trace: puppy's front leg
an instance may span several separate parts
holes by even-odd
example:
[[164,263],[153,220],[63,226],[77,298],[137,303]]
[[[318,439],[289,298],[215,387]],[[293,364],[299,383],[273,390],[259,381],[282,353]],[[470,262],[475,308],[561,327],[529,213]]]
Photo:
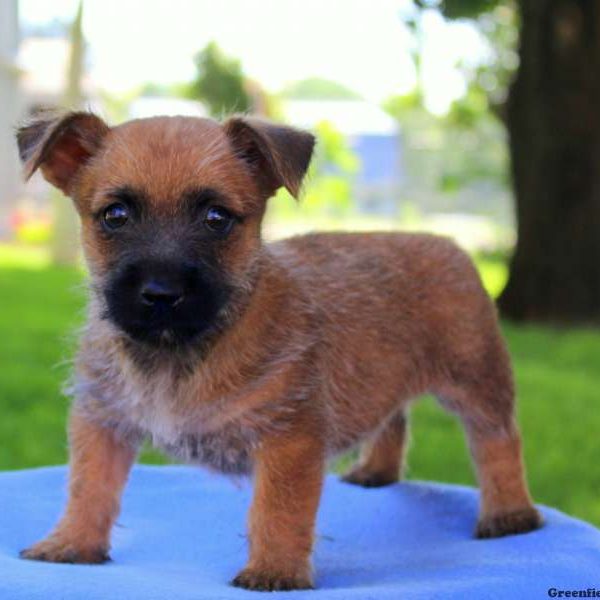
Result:
[[254,499],[250,514],[250,557],[247,565],[232,582],[235,586],[256,590],[284,590],[313,588],[311,563],[310,558],[313,542],[314,526],[322,485],[324,469],[324,444],[313,432],[296,431],[279,436],[275,435],[263,442],[256,456]]
[[130,444],[117,438],[113,431],[98,426],[73,413],[70,422],[71,457],[69,499],[64,515],[52,533],[44,540],[21,552],[21,557],[28,559],[55,562],[82,563],[99,563],[108,560],[108,554],[111,528],[118,513],[121,493],[137,451]]

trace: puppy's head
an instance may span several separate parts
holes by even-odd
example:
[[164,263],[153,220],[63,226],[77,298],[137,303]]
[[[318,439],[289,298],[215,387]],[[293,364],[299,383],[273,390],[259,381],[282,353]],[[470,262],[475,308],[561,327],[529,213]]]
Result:
[[282,185],[297,196],[311,157],[315,138],[306,132],[252,118],[234,117],[221,124],[204,118],[163,117],[133,121],[112,128],[95,115],[79,112],[56,118],[40,119],[18,131],[17,139],[27,178],[39,168],[47,180],[73,199],[81,219],[84,250],[95,289],[105,307],[106,316],[133,340],[155,346],[187,345],[201,339],[204,333],[214,330],[235,292],[248,287],[260,249],[260,225],[267,199]]

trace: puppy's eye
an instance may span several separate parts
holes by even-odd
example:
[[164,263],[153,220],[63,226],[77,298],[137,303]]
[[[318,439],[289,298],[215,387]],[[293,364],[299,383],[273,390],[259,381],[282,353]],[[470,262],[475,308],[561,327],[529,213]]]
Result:
[[106,208],[103,214],[103,221],[108,229],[113,230],[120,228],[129,220],[129,209],[124,203],[115,203]]
[[226,235],[232,228],[234,221],[234,217],[225,208],[217,206],[212,206],[206,211],[204,219],[204,224],[206,228],[215,233],[222,235]]

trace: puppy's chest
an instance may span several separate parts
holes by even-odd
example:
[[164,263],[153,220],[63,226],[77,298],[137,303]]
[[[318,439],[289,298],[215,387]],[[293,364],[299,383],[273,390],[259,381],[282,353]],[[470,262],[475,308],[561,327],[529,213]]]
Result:
[[117,412],[123,428],[136,432],[138,436],[148,439],[156,447],[181,461],[200,464],[228,474],[242,474],[250,472],[252,454],[258,443],[260,430],[258,415],[246,414],[237,419],[224,421],[222,417],[231,399],[225,398],[206,399],[202,397],[202,390],[195,386],[176,386],[173,382],[153,380],[141,383],[129,383],[117,399],[111,402],[113,410]]

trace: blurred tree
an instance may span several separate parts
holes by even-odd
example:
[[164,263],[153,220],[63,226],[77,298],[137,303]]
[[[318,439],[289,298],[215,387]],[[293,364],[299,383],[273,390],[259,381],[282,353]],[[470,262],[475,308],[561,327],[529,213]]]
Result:
[[[54,211],[54,223],[51,247],[51,254],[53,262],[60,265],[73,265],[77,263],[79,256],[78,234],[79,230],[78,218],[72,203],[60,192],[53,188],[51,193]],[[82,29],[83,11],[83,0],[81,0],[78,6],[77,12],[70,30],[70,55],[67,76],[66,87],[63,98],[62,105],[69,109],[76,109],[81,108],[83,101],[83,95],[81,83],[84,65],[85,51],[85,42]]]
[[512,159],[512,172],[517,204],[518,242],[512,261],[508,284],[499,301],[503,313],[515,319],[537,319],[581,322],[600,321],[600,90],[597,75],[600,69],[600,0],[521,0],[521,19],[520,66],[509,95],[507,110],[507,121]]
[[357,100],[362,99],[360,95],[351,89],[338,82],[316,77],[312,77],[289,84],[282,92],[282,96],[286,98],[307,100],[311,99],[346,100]]
[[280,109],[279,98],[267,92],[260,83],[252,79],[246,78],[244,82],[244,87],[249,99],[250,109],[253,114],[263,117],[275,119],[281,118]]
[[[422,20],[418,13],[405,21],[413,35],[411,54],[415,68],[416,84],[412,91],[405,95],[390,97],[382,107],[399,122],[403,147],[403,161],[406,172],[403,183],[402,206],[413,204],[412,208],[441,210],[472,211],[497,218],[503,225],[509,218],[503,200],[506,187],[507,155],[504,127],[490,110],[490,99],[481,84],[491,77],[491,66],[481,65],[474,71],[462,66],[469,84],[466,94],[452,104],[447,115],[437,116],[426,109],[422,67],[423,41]],[[485,200],[474,206],[473,201],[482,189],[486,190]]]
[[[510,85],[504,113],[509,136],[511,171],[516,202],[518,241],[511,263],[509,282],[499,300],[500,309],[506,316],[518,320],[537,320],[586,323],[600,321],[600,109],[600,88],[597,74],[600,69],[600,0],[517,0],[520,21],[519,66]],[[493,0],[414,0],[421,7],[438,7],[447,18],[479,17],[498,5],[511,5]]]
[[503,187],[507,187],[507,162],[506,137],[501,123],[494,114],[488,95],[477,82],[473,82],[463,97],[453,102],[447,115],[441,119],[445,137],[442,188],[459,188],[479,180],[494,182]]
[[450,19],[473,18],[480,16],[484,12],[492,9],[502,0],[414,0],[415,4],[422,9],[435,8],[439,8],[445,16]]
[[190,95],[205,103],[211,115],[218,118],[236,112],[248,112],[252,107],[252,99],[246,87],[243,73],[240,62],[225,55],[215,42],[210,42],[195,58],[197,70],[197,76],[190,88]]

